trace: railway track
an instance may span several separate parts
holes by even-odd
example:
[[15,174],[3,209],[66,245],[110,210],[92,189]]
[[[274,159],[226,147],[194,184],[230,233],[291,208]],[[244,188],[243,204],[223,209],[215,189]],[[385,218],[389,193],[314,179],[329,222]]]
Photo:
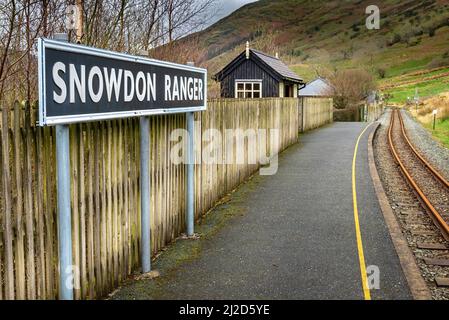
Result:
[[449,241],[449,182],[417,151],[408,138],[404,125],[401,114],[398,110],[394,110],[391,119],[388,135],[390,149],[400,168],[403,174],[424,205],[431,215],[432,220],[441,231],[445,239]]
[[[421,155],[408,138],[402,117],[401,112],[393,109],[388,130],[388,144],[391,152],[398,165],[402,174],[416,195],[443,237],[449,242],[449,182]],[[418,247],[429,250],[449,250],[448,244],[436,243],[420,243]],[[449,266],[449,260],[446,256],[441,259],[424,258],[424,262],[429,265],[433,265],[445,267]],[[449,286],[449,278],[437,278],[435,280],[438,285]]]

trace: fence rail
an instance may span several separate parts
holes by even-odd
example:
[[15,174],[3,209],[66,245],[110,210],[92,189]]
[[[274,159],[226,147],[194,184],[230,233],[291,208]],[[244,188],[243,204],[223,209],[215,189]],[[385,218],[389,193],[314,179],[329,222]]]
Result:
[[366,108],[365,106],[366,112],[366,121],[369,122],[376,121],[381,115],[383,113],[384,107],[383,103],[373,102],[375,103],[366,104]]
[[[106,295],[131,273],[139,268],[140,229],[139,138],[138,118],[70,125],[70,141],[73,259],[75,267],[75,299],[93,299]],[[0,180],[0,299],[55,299],[58,294],[58,262],[56,198],[55,131],[52,127],[36,127],[36,108],[17,103],[10,108],[3,106],[1,111],[0,146],[1,171]],[[179,142],[170,140],[171,131],[186,126],[185,114],[151,116],[151,195],[151,202],[152,254],[156,253],[185,230],[185,169],[183,164],[176,164],[169,160],[171,149]],[[297,141],[299,124],[298,99],[223,100],[209,100],[207,111],[196,114],[197,160],[206,149],[224,157],[235,150],[217,142],[207,142],[204,135],[207,129],[218,129],[222,134],[225,129],[280,129],[280,143],[276,151],[280,151]],[[208,211],[218,200],[259,169],[259,164],[210,164],[202,163],[195,166],[196,218]],[[260,153],[256,145],[246,144],[245,159],[253,155],[260,161]],[[267,138],[267,146],[272,142]]]
[[300,127],[300,131],[306,131],[314,129],[329,123],[333,122],[333,99],[324,97],[300,97],[299,100],[300,110],[299,119]]

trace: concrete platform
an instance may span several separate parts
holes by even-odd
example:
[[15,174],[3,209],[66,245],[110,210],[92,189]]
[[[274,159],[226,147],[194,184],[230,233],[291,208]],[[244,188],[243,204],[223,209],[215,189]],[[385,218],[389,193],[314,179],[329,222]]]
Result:
[[[144,283],[130,283],[118,292],[113,298],[160,299],[363,299],[363,294],[354,223],[351,180],[353,155],[357,137],[367,124],[361,123],[336,123],[302,136],[300,143],[292,147],[281,155],[278,173],[273,176],[257,177],[257,186],[247,190],[247,195],[241,204],[242,216],[234,218],[214,236],[204,241],[199,257],[183,264],[168,276],[156,283],[157,289]],[[411,299],[411,295],[377,201],[368,167],[367,142],[371,126],[360,141],[356,170],[357,191],[360,223],[366,266],[375,265],[380,269],[380,290],[371,290],[372,299]]]

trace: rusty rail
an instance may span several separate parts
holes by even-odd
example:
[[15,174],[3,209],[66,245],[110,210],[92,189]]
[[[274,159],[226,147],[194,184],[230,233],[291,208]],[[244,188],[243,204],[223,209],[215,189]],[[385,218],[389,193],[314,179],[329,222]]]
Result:
[[399,111],[397,110],[393,110],[388,131],[389,147],[395,159],[410,185],[416,192],[429,211],[431,217],[435,224],[441,231],[444,237],[449,241],[449,224],[444,220],[439,212],[435,208],[419,186],[412,177],[411,175],[402,162],[394,145],[392,137],[393,126],[394,126],[396,115],[398,116],[402,134],[405,140],[413,152],[434,177],[449,189],[449,183],[421,156],[411,143],[406,134],[404,124]]

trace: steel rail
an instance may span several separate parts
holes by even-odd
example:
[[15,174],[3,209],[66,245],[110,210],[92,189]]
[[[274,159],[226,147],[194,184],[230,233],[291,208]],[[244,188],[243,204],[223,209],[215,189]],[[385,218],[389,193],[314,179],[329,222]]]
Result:
[[420,160],[432,173],[439,181],[449,189],[449,182],[420,154],[413,145],[409,139],[407,135],[406,131],[401,112],[399,111],[398,111],[401,127],[402,133],[408,145],[416,156],[420,159]]
[[[390,122],[388,133],[389,146],[392,153],[395,159],[399,165],[401,170],[412,187],[416,192],[422,201],[430,212],[432,220],[434,221],[436,225],[441,231],[444,237],[449,241],[449,226],[432,204],[421,189],[414,180],[411,175],[406,168],[401,160],[395,147],[393,142],[392,135],[393,128],[395,121],[395,116],[398,112],[397,110],[393,110]],[[433,171],[429,170],[432,174],[433,174]]]

